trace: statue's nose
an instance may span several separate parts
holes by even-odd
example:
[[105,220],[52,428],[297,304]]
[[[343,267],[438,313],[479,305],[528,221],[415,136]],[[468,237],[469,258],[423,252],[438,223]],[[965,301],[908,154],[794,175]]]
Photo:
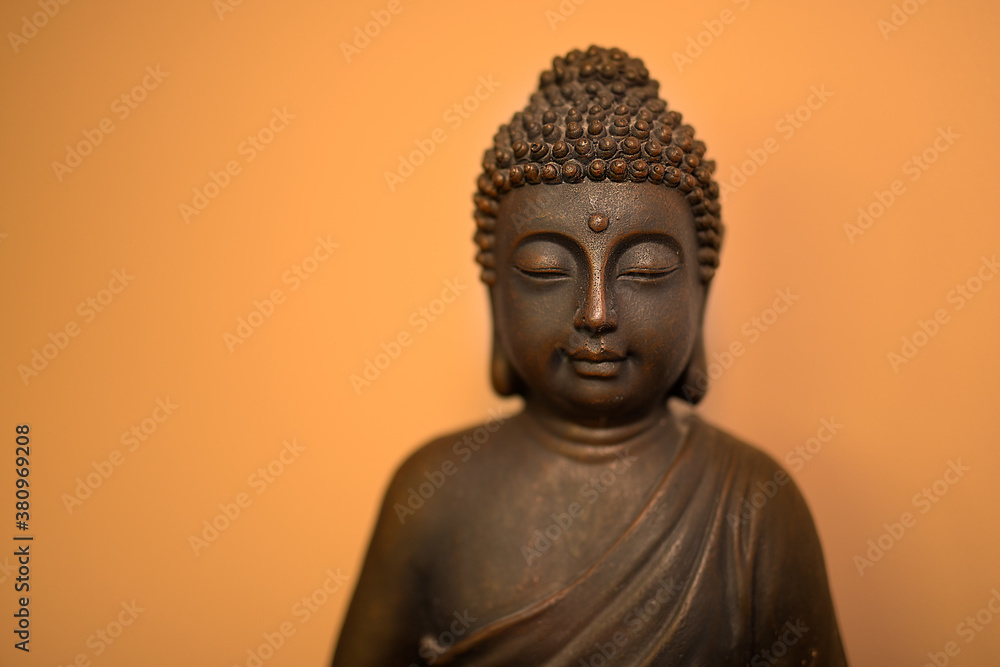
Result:
[[594,332],[601,332],[613,330],[617,327],[617,314],[612,305],[605,280],[600,276],[594,276],[591,281],[583,304],[577,309],[574,320],[574,326],[579,329]]

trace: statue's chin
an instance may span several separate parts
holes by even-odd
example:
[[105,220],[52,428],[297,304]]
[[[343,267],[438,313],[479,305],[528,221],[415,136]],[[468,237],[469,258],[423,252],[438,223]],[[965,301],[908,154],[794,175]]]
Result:
[[543,411],[558,419],[583,425],[598,428],[624,425],[648,418],[652,413],[662,411],[666,405],[666,390],[629,396],[599,380],[591,380],[597,386],[585,386],[569,394],[542,393],[548,397],[545,401],[537,400],[538,393],[528,392],[524,399],[530,408]]

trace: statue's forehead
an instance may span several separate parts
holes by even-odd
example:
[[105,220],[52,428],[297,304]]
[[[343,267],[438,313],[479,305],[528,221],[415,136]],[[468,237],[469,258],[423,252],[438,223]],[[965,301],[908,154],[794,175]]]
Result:
[[571,184],[526,186],[509,192],[501,199],[498,220],[498,232],[512,240],[524,235],[549,230],[613,236],[636,229],[656,229],[665,233],[694,226],[689,206],[678,191],[663,186],[644,183],[617,183],[605,181]]

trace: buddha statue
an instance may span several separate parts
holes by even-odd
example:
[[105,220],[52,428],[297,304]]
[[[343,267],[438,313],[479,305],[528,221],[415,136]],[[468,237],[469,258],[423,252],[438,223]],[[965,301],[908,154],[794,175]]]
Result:
[[[688,665],[713,667],[736,665],[846,666],[817,533],[806,503],[788,474],[769,456],[703,421],[690,407],[703,397],[705,360],[701,329],[708,288],[718,266],[723,229],[713,163],[679,112],[667,108],[643,63],[618,49],[591,48],[555,58],[526,109],[501,128],[485,157],[475,200],[477,258],[490,299],[493,319],[492,383],[498,394],[523,396],[524,408],[514,416],[433,440],[402,464],[390,484],[333,659],[334,667]],[[422,484],[432,492],[413,501]]]

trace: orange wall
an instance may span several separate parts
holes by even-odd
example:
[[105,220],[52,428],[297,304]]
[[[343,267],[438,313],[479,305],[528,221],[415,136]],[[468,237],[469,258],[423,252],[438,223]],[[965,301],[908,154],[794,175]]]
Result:
[[[594,43],[620,46],[645,60],[664,97],[696,126],[726,179],[771,137],[779,147],[723,205],[729,231],[706,325],[710,355],[742,340],[747,351],[720,374],[701,410],[708,418],[784,460],[831,418],[843,427],[812,459],[792,468],[817,519],[847,650],[854,665],[920,665],[955,640],[955,666],[993,665],[1000,652],[1000,618],[970,636],[957,628],[1000,588],[996,510],[1000,503],[997,406],[1000,279],[985,284],[962,308],[952,291],[1000,250],[994,203],[998,138],[997,5],[983,0],[904,4],[915,13],[890,32],[893,2],[739,2],[619,4],[593,1],[494,4],[400,0],[400,12],[348,60],[342,48],[388,3],[243,2],[220,14],[222,2],[69,2],[35,31],[25,26],[46,2],[11,0],[0,7],[0,71],[4,80],[0,210],[1,424],[8,453],[0,462],[1,554],[13,552],[14,424],[32,426],[32,652],[15,651],[5,628],[0,664],[68,665],[81,654],[95,665],[245,665],[265,633],[295,629],[265,665],[322,665],[329,659],[386,480],[400,460],[427,437],[485,418],[490,407],[517,408],[492,396],[486,375],[487,305],[472,259],[471,195],[482,151],[501,122],[522,106],[551,56]],[[393,191],[383,174],[439,127],[445,140]],[[906,511],[916,522],[862,575],[853,559]],[[359,394],[349,380],[403,331],[413,342]],[[947,320],[911,360],[893,369],[888,356],[940,309]],[[276,289],[283,301],[231,352],[224,336]],[[239,517],[196,554],[188,539],[239,498]],[[435,299],[450,279],[468,287],[426,328],[410,316]],[[898,180],[892,205],[851,241],[844,229]],[[934,505],[913,498],[958,462],[970,469]],[[785,288],[800,298],[764,332],[753,323]],[[474,93],[482,76],[497,85],[460,124],[447,111]],[[348,580],[306,616],[300,600],[322,588],[329,569]],[[97,637],[132,602],[143,609],[109,646]],[[0,609],[8,624],[16,605],[12,574],[0,568]],[[797,128],[781,122],[809,100],[815,87],[830,94]],[[90,496],[66,507],[80,480],[110,466]],[[99,141],[71,170],[54,169],[74,144]],[[293,444],[276,478],[256,475],[283,451],[283,440]],[[52,357],[36,375],[20,376],[36,350]],[[702,51],[686,63],[676,59],[705,28]],[[206,202],[193,202],[213,173],[223,184]],[[936,160],[924,173],[905,163],[926,150]],[[956,137],[934,156],[936,136],[949,128]],[[135,426],[146,440],[121,440]],[[181,203],[206,207],[185,217]],[[261,132],[260,150],[244,142]]]

